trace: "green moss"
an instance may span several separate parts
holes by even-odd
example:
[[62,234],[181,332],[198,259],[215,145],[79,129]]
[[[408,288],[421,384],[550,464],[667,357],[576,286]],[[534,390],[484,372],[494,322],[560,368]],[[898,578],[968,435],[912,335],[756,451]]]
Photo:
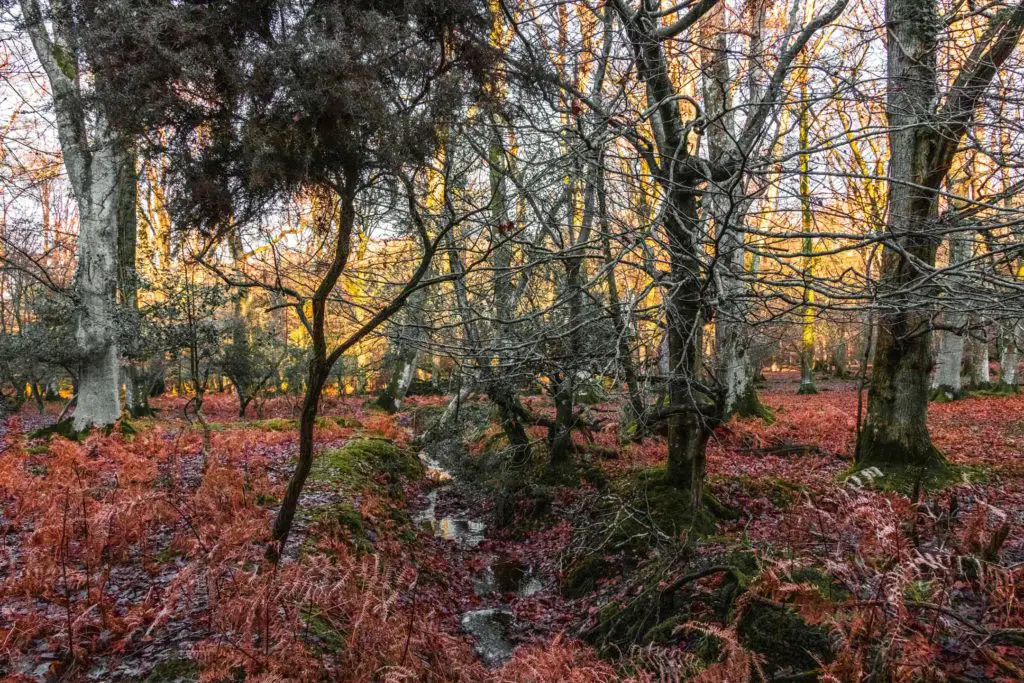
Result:
[[646,575],[640,585],[643,589],[625,604],[609,603],[600,609],[595,625],[583,635],[588,641],[610,652],[618,652],[634,644],[647,645],[653,642],[666,643],[676,640],[675,628],[691,619],[692,596],[683,595],[680,591],[665,592],[661,588],[661,582],[668,577],[664,572],[666,565],[660,564],[657,570]]
[[871,490],[890,491],[912,496],[915,492],[940,490],[954,484],[964,482],[964,475],[970,476],[977,468],[964,467],[951,464],[943,458],[932,466],[924,466],[911,464],[905,465],[890,463],[869,464],[859,463],[840,475],[840,480],[854,486],[862,486]]
[[671,536],[677,536],[684,532],[702,534],[711,534],[715,528],[715,514],[727,514],[727,510],[710,493],[706,493],[703,506],[698,510],[693,510],[686,493],[669,482],[665,468],[659,467],[640,471],[632,474],[619,484],[625,498],[633,505],[645,512],[661,531]]
[[353,548],[359,553],[371,553],[375,550],[374,546],[367,537],[365,520],[359,510],[349,503],[336,503],[317,509],[312,516],[314,523],[312,531],[308,538],[312,540],[307,550],[317,546],[320,537],[327,535],[334,537],[340,537],[350,542]]
[[344,428],[363,429],[364,427],[363,423],[357,419],[343,416],[334,416],[328,417],[326,416],[318,419],[322,419],[326,421],[332,421],[337,425]]
[[48,453],[49,449],[48,445],[37,445],[26,448],[24,451],[26,454],[35,455],[44,454]]
[[28,434],[28,439],[48,438],[54,436],[60,436],[73,441],[82,441],[88,434],[90,430],[84,430],[78,433],[73,426],[73,419],[69,418],[43,428],[33,431]]
[[316,651],[327,654],[335,654],[341,651],[345,641],[345,633],[331,621],[323,616],[319,610],[313,608],[305,615],[304,620],[306,628],[304,639]]
[[378,488],[380,479],[391,485],[397,485],[404,479],[418,479],[424,475],[424,467],[415,455],[400,448],[392,442],[384,439],[361,438],[350,441],[341,448],[326,450],[315,457],[310,477],[315,482],[343,485],[353,489]]
[[148,676],[144,679],[145,683],[181,683],[187,681],[197,681],[199,677],[199,667],[196,662],[187,658],[175,655],[161,661],[153,668]]
[[757,418],[762,420],[767,424],[772,424],[776,420],[773,411],[761,401],[755,388],[752,384],[737,400],[736,404],[733,411],[734,415],[745,418]]
[[955,389],[947,385],[942,385],[931,390],[929,394],[929,401],[936,403],[949,403],[963,398],[966,394],[963,390]]
[[261,493],[256,495],[255,501],[258,506],[267,507],[277,504],[279,501],[277,497],[266,493]]
[[676,640],[681,636],[675,632],[680,625],[684,624],[687,620],[686,616],[678,614],[665,619],[649,629],[644,635],[642,640],[646,643],[659,644],[669,644]]
[[175,560],[176,558],[185,556],[181,550],[177,549],[172,546],[168,546],[168,547],[154,554],[153,557],[154,562],[161,564],[166,564]]
[[1019,386],[1000,382],[998,383],[989,383],[982,385],[973,386],[967,389],[967,395],[971,397],[1002,397],[1019,393]]
[[762,602],[753,602],[746,606],[738,624],[738,632],[741,642],[746,648],[759,653],[764,657],[766,670],[770,673],[787,668],[797,671],[815,670],[819,666],[816,659],[829,663],[834,655],[828,631],[818,626],[807,624],[795,611]]
[[582,558],[574,564],[567,574],[563,586],[563,591],[566,596],[572,599],[576,599],[593,592],[597,589],[599,580],[608,577],[613,569],[611,564],[599,555],[590,555]]
[[832,602],[840,602],[850,597],[849,591],[832,575],[816,567],[805,567],[792,571],[788,578],[793,582],[797,583],[808,584],[816,588],[819,594],[824,598]]
[[286,432],[298,429],[298,421],[294,419],[275,418],[271,419],[250,422],[246,425],[263,431],[274,432]]
[[75,61],[71,54],[60,45],[53,43],[51,47],[52,56],[58,67],[68,79],[74,80],[77,75],[77,66]]

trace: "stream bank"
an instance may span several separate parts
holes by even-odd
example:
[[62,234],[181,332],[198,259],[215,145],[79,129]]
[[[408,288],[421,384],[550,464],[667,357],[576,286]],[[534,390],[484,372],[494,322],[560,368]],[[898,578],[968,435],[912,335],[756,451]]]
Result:
[[437,455],[438,447],[428,447],[418,453],[418,457],[425,467],[430,488],[424,494],[425,503],[413,515],[414,524],[431,531],[438,542],[445,544],[450,561],[474,568],[471,579],[473,596],[463,596],[471,607],[459,614],[459,626],[473,639],[474,649],[482,662],[489,667],[499,666],[510,659],[517,644],[527,640],[531,624],[516,617],[520,603],[545,591],[555,594],[554,581],[546,580],[538,566],[521,561],[507,541],[493,537],[493,529],[486,519],[487,513],[480,507],[467,504],[459,490],[464,482],[458,481],[445,457]]

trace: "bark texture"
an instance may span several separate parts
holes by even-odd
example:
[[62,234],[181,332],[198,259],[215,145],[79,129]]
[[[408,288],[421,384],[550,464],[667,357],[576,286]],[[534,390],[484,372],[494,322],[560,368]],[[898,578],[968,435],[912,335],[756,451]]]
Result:
[[890,141],[888,243],[882,258],[880,293],[885,303],[880,316],[868,410],[858,450],[860,461],[868,463],[933,466],[944,460],[931,441],[926,424],[932,311],[917,288],[927,288],[941,236],[937,226],[938,197],[959,145],[975,115],[978,102],[997,71],[1018,43],[1024,18],[1024,7],[1019,5],[996,14],[953,81],[940,110],[935,107],[939,100],[937,63],[938,37],[943,25],[935,0],[886,0],[888,63],[887,111]]
[[120,416],[119,361],[115,319],[118,279],[118,245],[119,221],[129,192],[134,197],[135,167],[128,145],[111,127],[98,102],[90,102],[83,91],[80,70],[83,58],[74,39],[75,29],[71,8],[62,4],[54,5],[45,17],[38,0],[22,0],[20,4],[25,26],[51,88],[58,135],[68,176],[79,208],[79,227],[75,289],[77,300],[75,339],[79,358],[78,393],[72,427],[77,431],[112,425]]

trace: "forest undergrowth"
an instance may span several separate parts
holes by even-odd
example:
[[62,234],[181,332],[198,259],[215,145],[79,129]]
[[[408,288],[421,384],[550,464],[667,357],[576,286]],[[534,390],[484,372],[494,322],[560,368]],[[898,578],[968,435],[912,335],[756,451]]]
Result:
[[[410,397],[404,413],[392,416],[366,408],[363,398],[326,398],[316,437],[320,453],[291,544],[276,569],[264,560],[268,529],[297,452],[296,403],[285,398],[269,399],[250,419],[240,420],[230,396],[211,395],[204,405],[206,429],[185,417],[183,400],[163,398],[159,415],[78,441],[30,436],[39,420],[26,413],[9,421],[0,435],[0,672],[10,680],[352,680],[510,681],[1024,680],[1024,531],[1024,467],[1019,456],[1024,435],[1024,395],[984,396],[931,406],[929,427],[952,466],[943,483],[851,469],[858,397],[850,384],[826,384],[817,396],[797,396],[791,383],[776,378],[762,395],[776,421],[734,420],[719,429],[709,445],[710,489],[729,514],[703,534],[674,515],[671,497],[656,483],[666,447],[658,437],[621,447],[614,419],[618,405],[597,405],[602,429],[576,434],[580,479],[536,481],[515,494],[511,519],[501,527],[489,522],[484,541],[470,548],[437,536],[416,517],[436,485],[416,458],[419,414],[435,410],[440,399]],[[538,591],[500,596],[514,614],[512,659],[491,669],[479,660],[459,616],[486,603],[474,590],[475,577],[494,554],[513,558],[540,578]],[[464,432],[469,458],[497,457],[502,444],[495,424]],[[462,505],[491,521],[494,495],[454,500],[446,493],[437,505]]]

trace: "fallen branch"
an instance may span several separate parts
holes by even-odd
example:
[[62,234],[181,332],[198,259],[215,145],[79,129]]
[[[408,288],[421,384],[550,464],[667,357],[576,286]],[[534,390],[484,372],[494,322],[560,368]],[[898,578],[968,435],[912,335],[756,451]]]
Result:
[[822,452],[819,446],[812,444],[784,444],[779,446],[761,447],[739,448],[731,449],[733,452],[763,455],[784,455],[798,453],[807,453],[820,454]]

